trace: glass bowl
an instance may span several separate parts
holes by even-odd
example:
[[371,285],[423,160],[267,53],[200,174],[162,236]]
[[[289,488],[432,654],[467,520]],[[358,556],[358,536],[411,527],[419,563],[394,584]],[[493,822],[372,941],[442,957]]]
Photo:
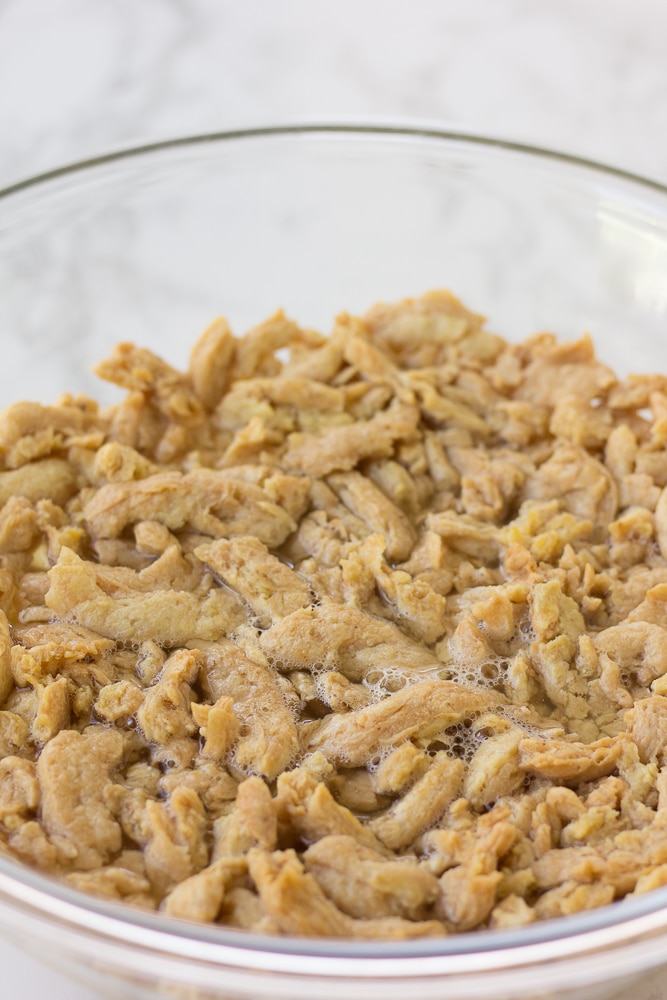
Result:
[[[444,285],[489,319],[490,328],[513,340],[547,328],[568,339],[590,330],[601,357],[619,371],[667,371],[667,188],[617,170],[518,144],[426,128],[372,126],[310,125],[199,136],[113,154],[34,178],[0,191],[0,406],[23,398],[48,402],[64,391],[85,392],[109,403],[117,398],[89,372],[119,340],[133,340],[184,367],[191,343],[214,316],[224,312],[239,333],[281,307],[302,324],[326,330],[339,310],[362,311],[378,300],[391,301]],[[92,899],[0,857],[0,927],[19,944],[105,995],[121,997],[240,998],[397,998],[465,1000],[553,997],[593,1000],[625,992],[642,975],[667,963],[667,889],[604,908],[515,931],[468,933],[449,939],[375,945],[265,938],[184,923]]]

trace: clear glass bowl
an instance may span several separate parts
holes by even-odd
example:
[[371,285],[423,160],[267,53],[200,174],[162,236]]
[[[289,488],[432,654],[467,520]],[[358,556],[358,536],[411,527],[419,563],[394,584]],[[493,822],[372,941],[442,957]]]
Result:
[[[566,338],[590,331],[604,360],[621,372],[667,370],[667,187],[584,161],[509,143],[429,129],[329,125],[262,129],[180,140],[115,154],[35,178],[0,192],[0,406],[24,398],[50,401],[62,391],[84,392],[112,402],[111,390],[91,377],[89,368],[120,340],[133,340],[184,366],[191,343],[215,314],[225,313],[239,333],[281,307],[303,324],[327,330],[334,315],[446,285],[475,310],[487,313],[491,329],[515,340],[547,327]],[[203,998],[288,998],[458,1000],[564,997],[592,1000],[626,992],[639,976],[667,962],[667,889],[596,911],[509,932],[467,934],[442,941],[379,945],[263,938],[178,922],[95,901],[0,857],[0,926],[19,944],[108,996]]]

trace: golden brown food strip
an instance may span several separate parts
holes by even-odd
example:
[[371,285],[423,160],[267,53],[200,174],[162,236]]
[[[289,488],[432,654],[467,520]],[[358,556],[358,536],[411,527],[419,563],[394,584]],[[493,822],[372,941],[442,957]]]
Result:
[[18,402],[8,407],[0,413],[0,449],[9,450],[23,438],[30,438],[43,431],[54,432],[68,437],[81,434],[92,429],[100,429],[104,424],[94,401],[87,399],[82,406],[64,404],[53,406],[45,406],[35,402]]
[[343,348],[343,358],[348,364],[353,366],[364,379],[371,382],[389,385],[397,392],[401,386],[401,372],[385,353],[369,341],[365,335],[367,333],[362,322],[352,317],[346,316],[337,318],[337,328],[340,332],[340,337]]
[[327,779],[327,786],[338,803],[349,809],[357,816],[361,815],[365,817],[372,813],[376,813],[387,805],[386,797],[378,795],[374,787],[371,774],[364,768],[346,770]]
[[394,803],[386,812],[369,822],[368,826],[383,844],[392,850],[399,851],[412,843],[418,835],[435,824],[450,803],[460,794],[466,765],[460,760],[451,758],[444,752],[439,752],[428,770],[405,795]]
[[111,773],[122,763],[124,747],[122,734],[118,731],[97,726],[82,734],[71,730],[62,731],[46,744],[38,759],[37,772],[41,796],[40,801],[41,821],[46,832],[51,836],[66,838],[74,849],[77,867],[82,870],[95,868],[109,861],[122,847],[121,828],[104,802],[104,793],[111,783]]
[[151,351],[126,342],[117,344],[110,357],[95,366],[95,373],[102,378],[129,390],[146,394],[166,416],[173,420],[194,423],[201,421],[203,414],[201,404],[184,374],[176,370]]
[[642,685],[647,686],[657,678],[667,674],[667,629],[662,625],[645,621],[625,621],[620,625],[615,625],[593,635],[592,642],[597,651],[608,655],[625,675],[635,674]]
[[11,663],[11,654],[12,642],[8,620],[4,612],[0,608],[0,707],[2,705],[12,689],[14,684]]
[[260,635],[260,644],[263,651],[279,668],[287,671],[312,668],[337,669],[352,681],[360,681],[372,671],[374,680],[380,680],[383,671],[390,670],[393,676],[406,680],[421,672],[442,669],[442,663],[426,647],[411,640],[393,623],[376,617],[357,609],[328,602],[320,606],[296,611],[271,627]]
[[207,469],[197,469],[187,473],[172,471],[157,473],[138,482],[116,482],[101,486],[84,507],[84,516],[93,538],[114,538],[119,536],[126,526],[145,520],[156,520],[171,530],[188,528],[209,536],[253,535],[270,547],[278,547],[296,527],[296,523],[283,507],[277,505],[263,488],[253,483],[231,478],[223,472]]
[[663,559],[667,559],[667,487],[662,488],[655,510],[655,525],[658,545]]
[[412,375],[404,378],[405,382],[418,396],[423,415],[429,422],[438,425],[453,424],[485,436],[489,434],[489,426],[486,420],[481,416],[469,405],[456,397],[457,390],[445,387],[442,393],[438,392],[430,382],[416,372]]
[[0,823],[5,823],[8,817],[24,817],[30,813],[35,813],[39,804],[39,785],[36,777],[35,766],[32,762],[9,754],[0,760]]
[[664,626],[665,618],[665,609],[667,605],[667,583],[661,581],[646,591],[643,596],[643,600],[632,609],[623,625],[644,622]]
[[607,468],[584,449],[562,444],[553,453],[526,481],[523,491],[523,498],[543,500],[557,498],[562,508],[569,511],[580,519],[589,520],[596,525],[598,536],[602,536],[607,525],[615,517],[619,504],[618,487],[615,480]]
[[319,347],[326,344],[326,339],[315,331],[304,329],[286,316],[281,309],[258,326],[250,330],[237,341],[233,374],[235,379],[242,379],[257,375],[277,375],[281,369],[281,363],[275,356],[275,352],[284,348],[292,350],[299,345],[305,345],[309,347]]
[[440,911],[446,920],[452,924],[457,931],[473,930],[487,919],[495,904],[497,896],[497,889],[502,880],[502,875],[496,871],[489,872],[476,870],[469,865],[460,865],[445,872],[441,880],[441,889],[442,893]]
[[304,766],[278,776],[276,806],[297,837],[309,844],[331,834],[351,837],[361,844],[380,853],[384,853],[382,846],[369,828],[358,820],[350,810],[336,802],[324,783],[316,779]]
[[336,566],[344,556],[347,549],[346,543],[353,539],[364,539],[369,533],[366,523],[354,515],[338,498],[332,489],[322,480],[311,480],[310,494],[314,512],[302,520],[299,529],[299,538],[305,550],[321,564]]
[[396,795],[421,776],[429,766],[430,760],[424,751],[419,749],[412,743],[408,741],[400,745],[389,753],[380,763],[376,771],[372,775],[373,786],[380,794]]
[[556,917],[568,916],[585,910],[589,910],[612,903],[615,895],[614,887],[603,883],[592,885],[582,885],[570,880],[538,897],[534,907],[535,913],[538,919],[552,919]]
[[39,534],[40,530],[37,512],[33,504],[24,497],[20,496],[13,496],[8,499],[4,505],[0,507],[0,556],[8,553],[26,551],[31,548]]
[[29,463],[19,468],[0,472],[0,506],[4,505],[12,496],[21,496],[32,502],[47,498],[60,505],[64,504],[77,490],[77,473],[73,465],[63,459],[57,458],[46,458],[41,460]]
[[503,529],[499,529],[495,524],[479,521],[466,514],[458,514],[452,510],[428,513],[425,521],[426,527],[444,538],[448,546],[467,555],[488,559],[490,555],[499,551],[501,546]]
[[111,865],[93,871],[83,872],[73,872],[65,876],[67,883],[76,889],[102,898],[125,903],[145,909],[154,910],[156,906],[149,881],[142,875],[119,865]]
[[29,726],[22,717],[10,711],[0,711],[0,754],[2,758],[19,753],[32,752],[32,748],[28,745]]
[[202,655],[202,683],[216,701],[225,694],[233,699],[234,711],[244,728],[236,746],[235,759],[238,765],[271,780],[287,767],[299,749],[296,726],[275,675],[267,666],[250,660],[239,646],[226,639],[213,643],[197,643]]
[[[592,883],[609,874],[609,861],[596,849],[587,843],[577,847],[555,848],[547,851],[533,863],[531,867],[535,878],[536,886],[541,889],[551,888],[567,881],[573,881],[581,883]],[[638,868],[643,862],[635,856],[631,855],[625,858],[625,869]]]
[[343,412],[345,405],[345,395],[341,389],[314,379],[290,376],[280,375],[268,378],[254,378],[237,380],[233,389],[247,398],[265,399],[274,404],[295,407],[299,411]]
[[[192,554],[184,555],[177,542],[171,541],[154,561],[149,562],[137,571],[122,565],[98,565],[96,569],[97,582],[105,592],[114,597],[132,596],[134,592],[149,592],[159,590],[189,591],[202,595],[210,585],[210,581],[206,576],[206,572],[199,561]],[[106,541],[105,546],[124,545],[122,541]],[[102,545],[98,542],[96,547],[99,552]],[[239,611],[242,605],[238,601]]]
[[282,933],[306,937],[347,937],[351,933],[350,919],[337,908],[324,894],[314,877],[305,873],[294,851],[275,852],[271,853],[255,849],[248,853],[249,871],[258,892],[268,912],[278,925]]
[[226,891],[218,918],[218,923],[227,926],[255,932],[261,934],[279,934],[279,929],[269,916],[259,896],[253,891],[242,886],[236,886]]
[[248,866],[245,859],[222,857],[206,868],[176,885],[164,899],[161,908],[167,915],[183,919],[199,921],[215,921],[220,911],[226,891],[246,875]]
[[366,523],[370,531],[379,533],[385,537],[387,559],[393,562],[407,559],[416,541],[416,533],[408,517],[367,477],[357,472],[330,475],[327,481],[345,505],[358,517]]
[[450,291],[436,290],[415,298],[410,298],[389,304],[380,303],[372,307],[364,316],[364,323],[370,332],[372,340],[394,357],[398,357],[403,365],[409,368],[442,363],[444,350],[459,344],[482,329],[483,317],[468,310]]
[[141,705],[144,698],[144,692],[137,682],[133,680],[125,679],[117,682],[105,684],[100,691],[94,707],[96,717],[106,722],[129,721]]
[[283,459],[286,469],[300,470],[310,476],[320,478],[336,471],[346,471],[352,469],[366,458],[390,457],[393,452],[395,441],[411,437],[419,422],[419,411],[416,407],[400,404],[366,421],[362,421],[337,427],[330,427],[317,434],[294,433],[289,437],[287,450]]
[[309,478],[284,473],[274,466],[260,465],[238,465],[219,470],[220,477],[231,480],[252,483],[262,488],[270,501],[276,504],[287,512],[296,523],[309,506],[310,500],[311,482]]
[[536,921],[536,915],[534,909],[528,905],[523,897],[511,893],[494,906],[489,921],[489,929],[510,929],[528,925]]
[[441,637],[447,626],[446,610],[447,606],[446,598],[432,588],[425,578],[415,579],[407,572],[400,570],[392,570],[384,559],[385,541],[381,535],[374,534],[368,537],[357,551],[365,568],[371,571],[381,594],[386,601],[391,605],[393,616],[404,623],[409,628],[412,635],[428,644],[433,643]]
[[641,760],[645,763],[658,756],[662,762],[667,743],[667,698],[659,695],[654,695],[649,698],[636,700],[633,708],[625,713],[625,720],[628,732],[638,747]]
[[427,737],[436,734],[467,717],[504,703],[504,696],[494,691],[483,691],[465,687],[449,681],[427,680],[406,687],[377,703],[362,709],[339,716],[328,716],[314,728],[307,738],[307,749],[321,751],[334,763],[342,767],[364,766],[377,755],[414,736]]
[[199,797],[193,789],[178,785],[171,793],[165,803],[150,799],[146,802],[142,825],[146,836],[144,850],[146,872],[157,894],[161,898],[177,884],[204,868],[209,861],[208,836],[208,822],[204,807]]
[[70,719],[70,684],[66,677],[60,677],[37,687],[37,712],[31,726],[31,737],[38,744],[45,744],[59,732],[68,726]]
[[517,728],[510,728],[483,741],[472,758],[466,777],[464,791],[465,796],[475,808],[484,808],[503,796],[512,794],[522,785],[526,773],[521,769],[518,749],[524,732]]
[[192,594],[180,591],[157,591],[117,600],[101,597],[73,606],[68,613],[78,622],[114,639],[132,643],[139,643],[149,640],[167,648],[182,646],[187,642],[212,639],[232,629],[239,619],[234,615],[230,616],[227,599],[220,591],[214,592],[202,602]]
[[581,782],[591,781],[610,774],[615,770],[625,747],[628,743],[628,737],[624,734],[614,738],[606,737],[589,744],[553,738],[547,740],[532,737],[524,738],[519,745],[519,754],[520,766],[525,772],[547,778],[560,783],[574,780]]
[[116,441],[112,441],[105,444],[95,453],[94,472],[97,481],[104,479],[110,482],[125,481],[134,481],[145,478],[160,471],[160,466],[149,460],[134,448]]
[[372,691],[363,685],[350,682],[344,675],[336,671],[327,671],[317,676],[316,687],[316,692],[319,698],[335,712],[342,712],[362,707],[374,700]]
[[404,919],[400,917],[380,917],[372,919],[354,921],[352,937],[363,940],[393,941],[412,940],[427,937],[441,937],[447,935],[447,929],[443,923],[438,920],[413,921]]
[[59,669],[78,660],[94,660],[104,656],[114,650],[116,643],[91,630],[62,621],[50,621],[14,627],[14,637],[38,662],[46,667],[45,672],[54,673]]
[[137,721],[147,741],[156,744],[167,744],[170,740],[193,735],[196,730],[196,726],[190,711],[190,704],[192,697],[192,687],[198,675],[199,669],[199,658],[194,651],[179,649],[168,658],[155,683],[146,690],[142,704],[136,714]]
[[341,368],[342,360],[342,351],[340,341],[335,332],[329,337],[324,339],[320,346],[312,346],[307,349],[293,351],[289,360],[283,368],[283,373],[289,377],[313,379],[323,383],[330,383]]
[[510,822],[498,819],[488,829],[488,822],[494,818],[492,813],[479,820],[476,839],[471,831],[467,831],[472,844],[468,843],[463,862],[444,872],[440,879],[441,896],[435,909],[458,931],[471,930],[487,920],[497,900],[497,891],[504,877],[497,869],[500,860],[512,847],[519,836],[519,830]]
[[215,824],[215,841],[214,858],[244,855],[251,847],[259,847],[266,850],[276,849],[278,832],[276,804],[266,784],[260,777],[252,776],[239,784],[233,811],[229,815],[221,817]]
[[189,372],[195,393],[207,411],[213,410],[222,397],[228,382],[236,345],[233,335],[225,319],[221,317],[210,324],[194,345],[189,358]]
[[306,870],[314,876],[326,893],[342,911],[360,920],[388,916],[397,916],[415,920],[423,919],[429,905],[433,903],[439,894],[439,886],[436,878],[413,860],[394,861],[360,844],[354,837],[340,836],[326,836],[310,846],[304,855]]
[[162,646],[171,647],[182,646],[191,641],[214,639],[241,623],[235,603],[230,604],[229,595],[220,589],[212,592],[203,600],[192,593],[182,591],[162,590],[115,599],[106,595],[96,582],[97,576],[94,564],[83,560],[70,550],[63,548],[57,562],[49,572],[50,587],[44,602],[57,614],[109,638],[135,643],[151,640]]
[[[530,362],[523,370],[520,383],[515,390],[515,398],[528,401],[534,405],[550,407],[556,405],[563,393],[588,401],[605,394],[615,386],[617,380],[613,372],[596,359],[593,344],[589,335],[584,335],[580,340],[559,342],[554,335],[545,335],[540,345],[536,344]],[[619,392],[615,405],[624,405]]]
[[305,937],[356,937],[366,939],[399,939],[445,934],[445,928],[437,921],[415,922],[392,918],[358,921],[342,913],[324,894],[317,881],[305,872],[294,851],[266,853],[254,848],[248,855],[250,873],[268,913],[276,923],[281,933]]
[[210,569],[245,600],[257,620],[259,626],[265,628],[296,610],[311,604],[312,599],[309,587],[283,562],[271,553],[261,541],[249,536],[240,536],[233,539],[220,539],[196,548],[195,553]]
[[[154,767],[137,765],[134,769],[129,769],[132,778],[138,787],[144,787],[149,794],[170,794],[179,786],[190,787],[198,794],[212,821],[229,811],[237,793],[237,782],[225,768],[201,755],[190,756],[191,768],[183,770],[173,766],[160,777],[160,772]],[[196,747],[188,740],[190,752]],[[160,755],[163,760],[168,750]]]
[[231,697],[224,695],[217,699],[214,705],[191,703],[191,709],[194,720],[200,731],[200,739],[204,741],[200,755],[215,760],[222,761],[231,750],[240,733],[240,723],[234,711],[233,701]]

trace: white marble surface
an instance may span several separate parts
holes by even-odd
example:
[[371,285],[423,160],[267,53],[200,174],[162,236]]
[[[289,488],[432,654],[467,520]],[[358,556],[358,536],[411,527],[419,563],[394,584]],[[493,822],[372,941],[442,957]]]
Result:
[[[172,136],[249,125],[309,119],[425,119],[544,145],[598,159],[667,182],[667,4],[662,0],[513,0],[278,0],[0,0],[0,187],[37,172],[123,146]],[[3,1000],[91,1000],[94,995],[55,976],[0,941]],[[653,977],[632,1000],[660,1000],[667,995],[667,978]]]
[[667,180],[667,62],[664,57],[667,11],[663,0],[415,0],[279,0],[2,0],[0,13],[0,183],[114,147],[167,136],[304,117],[425,117],[573,151]]

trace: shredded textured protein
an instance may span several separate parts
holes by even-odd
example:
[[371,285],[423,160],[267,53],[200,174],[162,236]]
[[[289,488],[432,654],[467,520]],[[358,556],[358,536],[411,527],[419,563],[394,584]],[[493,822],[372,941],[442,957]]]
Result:
[[520,343],[506,343],[446,291],[372,309],[362,318],[340,315],[328,339],[278,314],[240,339],[219,318],[194,346],[188,371],[179,372],[148,350],[121,343],[97,373],[128,391],[120,405],[102,411],[90,398],[65,396],[48,406],[22,402],[0,413],[0,851],[98,896],[177,917],[262,933],[393,940],[526,925],[651,890],[667,882],[667,379],[655,376],[618,377],[595,357],[590,337],[566,344],[545,332]]

